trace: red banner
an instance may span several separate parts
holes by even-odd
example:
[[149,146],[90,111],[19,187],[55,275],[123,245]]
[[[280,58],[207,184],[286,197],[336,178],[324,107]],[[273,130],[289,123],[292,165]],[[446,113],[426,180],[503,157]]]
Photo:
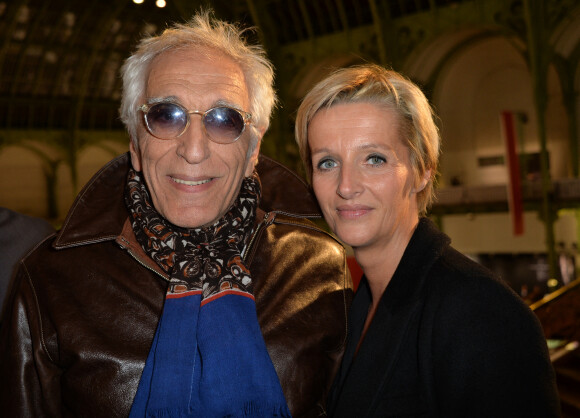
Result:
[[513,235],[522,235],[524,231],[523,208],[519,160],[517,152],[517,143],[516,124],[514,112],[504,111],[501,114],[501,122],[506,150],[506,156],[508,172],[508,201],[512,219]]

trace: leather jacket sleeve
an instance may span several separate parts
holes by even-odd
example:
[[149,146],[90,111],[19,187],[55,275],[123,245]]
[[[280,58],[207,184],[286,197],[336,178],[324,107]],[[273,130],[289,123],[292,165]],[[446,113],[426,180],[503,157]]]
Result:
[[13,287],[2,318],[0,338],[0,375],[4,386],[0,393],[0,407],[10,416],[29,417],[60,416],[60,369],[54,362],[46,349],[49,342],[43,340],[42,326],[34,290],[25,268],[21,265],[12,283]]

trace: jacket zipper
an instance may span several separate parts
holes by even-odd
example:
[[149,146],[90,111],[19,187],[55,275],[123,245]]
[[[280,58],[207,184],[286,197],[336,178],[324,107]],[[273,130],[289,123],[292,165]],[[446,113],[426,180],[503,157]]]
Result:
[[146,264],[135,254],[128,248],[119,243],[117,244],[123,249],[143,267],[152,272],[166,281],[169,282],[169,279],[157,271]]

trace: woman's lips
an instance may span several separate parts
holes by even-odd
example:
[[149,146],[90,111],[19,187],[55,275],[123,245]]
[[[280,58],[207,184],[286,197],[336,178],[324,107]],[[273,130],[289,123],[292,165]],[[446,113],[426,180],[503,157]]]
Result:
[[336,208],[337,213],[344,218],[352,219],[360,217],[366,215],[373,209],[365,205],[341,205]]

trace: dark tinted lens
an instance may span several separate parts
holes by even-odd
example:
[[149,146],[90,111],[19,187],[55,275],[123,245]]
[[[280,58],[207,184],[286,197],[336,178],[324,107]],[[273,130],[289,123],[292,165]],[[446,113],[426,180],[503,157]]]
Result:
[[240,136],[244,129],[245,123],[243,115],[234,109],[226,107],[218,107],[210,110],[204,117],[204,123],[206,131],[214,141],[218,142],[227,143],[235,141]]
[[172,103],[159,103],[152,106],[146,114],[147,122],[151,133],[157,137],[165,139],[171,139],[180,135],[183,131],[187,124],[187,114],[184,109],[177,105]]

